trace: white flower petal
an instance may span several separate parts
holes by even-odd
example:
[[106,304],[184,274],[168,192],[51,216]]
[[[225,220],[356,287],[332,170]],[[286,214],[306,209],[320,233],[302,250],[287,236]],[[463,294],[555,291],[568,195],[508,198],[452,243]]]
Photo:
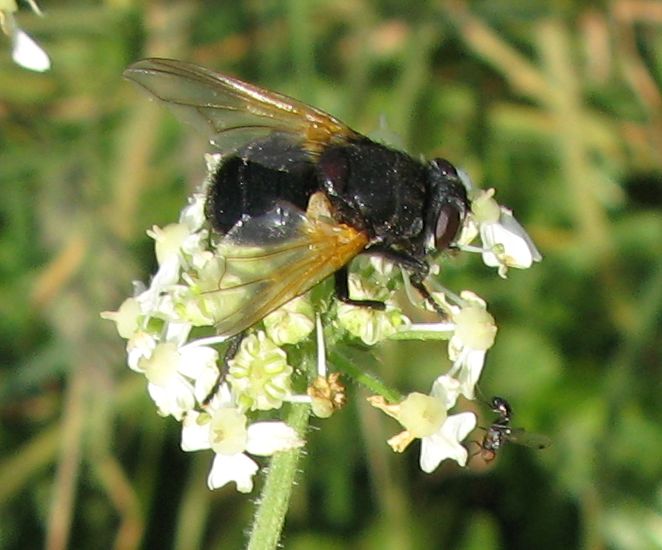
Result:
[[475,396],[475,386],[479,379],[483,369],[486,353],[484,350],[477,350],[465,349],[461,354],[458,361],[459,367],[459,372],[455,375],[460,383],[460,393],[468,399],[473,400]]
[[222,408],[236,408],[236,403],[231,391],[227,382],[223,382],[219,386],[209,402],[207,409],[212,415],[215,410]]
[[208,415],[205,415],[205,421],[201,423],[201,414],[195,411],[189,411],[183,419],[182,427],[181,446],[182,450],[189,452],[207,449],[211,448],[210,437],[210,419]]
[[438,432],[431,436],[422,439],[421,445],[420,468],[427,473],[433,472],[444,459],[452,459],[462,466],[466,464],[468,452],[461,442],[476,426],[476,417],[473,413],[467,412],[449,416]]
[[178,348],[186,343],[189,334],[192,327],[190,323],[179,321],[172,321],[167,323],[166,332],[164,340],[170,343],[175,344]]
[[152,317],[159,313],[158,317],[163,318],[176,318],[172,297],[166,293],[172,291],[179,278],[179,263],[176,258],[161,265],[152,280],[148,289],[147,289],[134,297],[140,305],[142,313],[147,316]]
[[503,252],[497,255],[491,251],[483,253],[483,258],[486,264],[492,266],[501,264],[505,264],[509,267],[524,268],[530,267],[533,261],[533,258],[527,242],[520,236],[511,232],[501,224],[490,224],[485,226],[481,232],[486,247],[491,249],[497,246],[503,247]]
[[542,260],[542,256],[525,229],[517,220],[509,209],[502,207],[502,211],[500,219],[500,223],[506,230],[522,239],[526,244],[528,248],[528,252],[534,262],[538,262]]
[[127,352],[128,366],[133,370],[137,372],[144,373],[144,370],[141,364],[142,360],[150,357],[152,354],[158,343],[157,339],[152,335],[143,331],[138,331],[134,336],[127,341]]
[[504,207],[500,207],[499,221],[481,224],[480,233],[484,249],[482,255],[484,263],[491,267],[498,267],[500,276],[505,276],[508,267],[525,269],[530,267],[533,262],[541,261],[542,257],[526,231],[512,215],[511,211]]
[[284,422],[272,421],[260,422],[252,424],[248,427],[248,438],[246,448],[247,452],[254,455],[261,456],[270,456],[276,452],[288,450],[302,446],[304,442],[298,435],[296,431]]
[[192,233],[196,231],[202,227],[206,220],[204,211],[206,200],[206,195],[201,193],[194,193],[189,199],[189,204],[181,211],[180,218],[180,223],[184,224],[188,229]]
[[445,409],[448,410],[454,406],[460,393],[460,382],[453,377],[446,375],[441,375],[434,382],[430,394],[431,396],[441,400]]
[[163,291],[167,291],[169,287],[177,283],[179,279],[180,267],[180,259],[174,255],[169,257],[160,264],[158,269],[151,282],[150,286],[150,290],[157,293]]
[[165,387],[152,384],[148,384],[148,391],[151,397],[159,409],[159,414],[166,416],[170,415],[180,421],[185,413],[192,410],[195,406],[195,400],[193,392],[193,387],[181,376]]
[[251,459],[243,453],[238,453],[234,455],[215,455],[211,470],[208,477],[208,487],[212,490],[223,486],[231,482],[235,482],[239,492],[248,493],[252,491],[253,487],[253,482],[252,478],[258,471],[258,465]]
[[49,57],[41,47],[28,35],[22,30],[17,28],[12,37],[13,46],[12,47],[12,58],[14,62],[23,67],[34,71],[43,72],[49,69],[51,65]]
[[470,305],[474,306],[478,306],[484,309],[488,308],[487,307],[487,302],[479,296],[473,292],[469,290],[462,290],[460,293],[460,298],[466,302]]
[[180,261],[182,244],[190,234],[187,225],[180,223],[173,223],[164,227],[154,226],[151,230],[147,230],[147,234],[155,241],[155,254],[159,265],[174,260]]
[[179,349],[181,359],[178,371],[189,378],[195,379],[210,369],[218,373],[216,366],[218,356],[218,352],[213,348],[205,346],[186,346]]
[[194,395],[197,401],[201,403],[209,396],[219,379],[220,373],[217,367],[207,368],[198,374],[194,380]]
[[222,384],[221,384],[215,396],[215,401],[218,401],[218,406],[229,407],[234,406],[235,404],[229,384],[227,382]]

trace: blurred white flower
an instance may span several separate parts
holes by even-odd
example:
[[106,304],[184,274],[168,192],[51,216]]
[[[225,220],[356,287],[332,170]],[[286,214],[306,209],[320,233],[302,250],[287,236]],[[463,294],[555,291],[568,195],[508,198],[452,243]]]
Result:
[[371,404],[398,420],[406,430],[387,441],[395,452],[402,452],[417,438],[421,439],[420,467],[424,471],[431,474],[444,459],[452,459],[462,466],[466,464],[468,452],[461,442],[476,426],[476,416],[470,412],[448,415],[447,411],[454,406],[459,394],[459,382],[446,374],[434,381],[430,395],[415,392],[410,394],[399,404],[387,404],[381,396],[373,396],[368,399]]
[[207,397],[211,391],[218,377],[218,354],[216,350],[210,347],[202,346],[187,346],[179,347],[173,342],[157,343],[150,355],[141,359],[138,363],[138,371],[143,373],[148,381],[148,391],[157,406],[159,413],[164,416],[170,415],[179,420]]
[[455,329],[449,342],[448,353],[453,365],[448,374],[455,377],[460,382],[459,391],[469,399],[474,399],[474,389],[482,371],[487,350],[493,346],[496,335],[497,329],[493,316],[486,311],[486,303],[471,291],[463,291],[460,296],[464,302],[462,306],[451,306],[453,311],[452,319],[455,324]]
[[391,293],[385,288],[371,285],[354,274],[350,274],[349,281],[349,294],[353,300],[374,300],[383,301],[386,305],[386,309],[380,310],[370,307],[353,305],[338,301],[337,312],[338,324],[352,335],[360,339],[367,345],[373,345],[393,335],[400,327],[409,323],[408,319],[397,309],[387,301]]
[[228,386],[223,385],[205,412],[191,411],[184,416],[181,447],[185,451],[193,451],[211,449],[216,453],[208,479],[209,489],[216,489],[234,481],[238,491],[246,493],[253,489],[253,477],[258,470],[258,465],[246,453],[258,456],[270,456],[277,452],[301,447],[304,443],[295,430],[283,422],[277,421],[256,422],[249,425],[246,415],[233,402]]
[[[18,10],[15,0],[0,0],[0,30],[10,38],[12,45],[12,59],[18,65],[33,71],[42,72],[48,70],[51,66],[49,57],[43,49],[26,33],[19,26],[13,14]],[[42,15],[37,4],[34,0],[27,1],[35,13]]]
[[529,268],[535,262],[541,261],[542,257],[535,245],[525,230],[516,220],[509,209],[499,205],[493,198],[495,192],[494,188],[479,192],[473,199],[471,205],[474,220],[478,226],[482,244],[482,257],[485,264],[491,267],[497,267],[499,275],[505,279],[509,267],[524,269]]
[[266,332],[270,339],[277,345],[290,344],[298,344],[310,335],[315,326],[315,317],[312,305],[306,296],[300,296],[291,300],[287,303],[273,312],[267,315],[263,320]]

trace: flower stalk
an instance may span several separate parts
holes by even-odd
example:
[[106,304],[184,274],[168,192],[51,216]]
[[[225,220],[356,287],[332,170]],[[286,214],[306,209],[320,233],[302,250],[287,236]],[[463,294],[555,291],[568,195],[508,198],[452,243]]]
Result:
[[[303,452],[303,448],[295,448],[290,450],[277,453],[272,458],[266,474],[261,496],[259,498],[248,545],[248,550],[272,550],[278,547],[296,476],[300,457]],[[293,404],[287,418],[287,424],[296,430],[301,438],[305,433],[309,422],[310,412],[310,406],[305,404]]]

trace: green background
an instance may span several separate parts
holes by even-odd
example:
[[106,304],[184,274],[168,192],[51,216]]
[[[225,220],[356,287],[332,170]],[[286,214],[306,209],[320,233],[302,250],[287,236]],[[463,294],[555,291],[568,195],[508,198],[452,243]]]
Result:
[[[509,445],[493,463],[466,470],[448,463],[429,476],[418,469],[418,447],[395,457],[384,442],[399,429],[394,421],[367,407],[362,388],[350,386],[350,406],[327,421],[314,421],[283,538],[285,549],[527,549],[531,548],[662,549],[662,378],[660,359],[662,284],[662,1],[558,1],[406,2],[361,0],[206,2],[42,1],[46,17],[38,19],[23,4],[18,23],[41,43],[53,59],[53,70],[37,75],[11,64],[8,40],[0,41],[0,438],[0,548],[242,548],[257,497],[237,494],[232,487],[210,492],[205,484],[211,453],[182,453],[177,422],[157,417],[142,378],[125,367],[124,343],[98,312],[115,309],[132,291],[131,280],[147,280],[156,265],[145,229],[174,221],[187,195],[204,177],[205,139],[147,100],[120,77],[126,65],[144,56],[187,59],[291,95],[327,110],[365,134],[377,130],[381,115],[409,153],[445,157],[469,172],[481,187],[497,187],[497,199],[513,208],[545,256],[543,263],[501,280],[474,255],[460,255],[443,263],[442,281],[453,290],[473,289],[487,300],[500,328],[480,385],[482,394],[507,396],[515,410],[515,425],[550,435],[554,444],[543,452]],[[447,364],[444,343],[393,343],[377,347],[379,375],[404,391],[425,391]]]

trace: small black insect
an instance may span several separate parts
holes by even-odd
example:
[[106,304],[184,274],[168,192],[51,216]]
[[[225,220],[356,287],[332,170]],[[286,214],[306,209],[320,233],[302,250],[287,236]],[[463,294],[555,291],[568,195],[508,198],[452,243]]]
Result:
[[547,447],[551,444],[551,440],[546,436],[527,432],[523,429],[511,427],[512,410],[510,405],[506,399],[495,396],[489,401],[489,406],[492,411],[498,415],[497,419],[485,430],[485,434],[481,442],[474,442],[479,445],[478,451],[474,455],[479,454],[487,464],[492,461],[502,446],[507,441],[533,448],[539,449],[543,449]]
[[413,285],[431,302],[431,297],[423,282],[429,271],[428,256],[448,248],[456,239],[468,209],[467,193],[453,165],[440,158],[425,163],[366,138],[327,113],[290,98],[186,62],[164,59],[145,59],[130,66],[123,74],[184,118],[201,126],[222,158],[211,178],[206,205],[206,216],[223,241],[246,249],[239,257],[226,256],[226,273],[243,272],[250,262],[261,267],[239,283],[221,280],[218,291],[242,289],[231,310],[216,326],[219,335],[234,336],[261,320],[264,316],[334,273],[336,295],[341,301],[383,309],[382,302],[352,300],[348,291],[347,266],[360,253],[378,254],[395,261],[409,271]]

